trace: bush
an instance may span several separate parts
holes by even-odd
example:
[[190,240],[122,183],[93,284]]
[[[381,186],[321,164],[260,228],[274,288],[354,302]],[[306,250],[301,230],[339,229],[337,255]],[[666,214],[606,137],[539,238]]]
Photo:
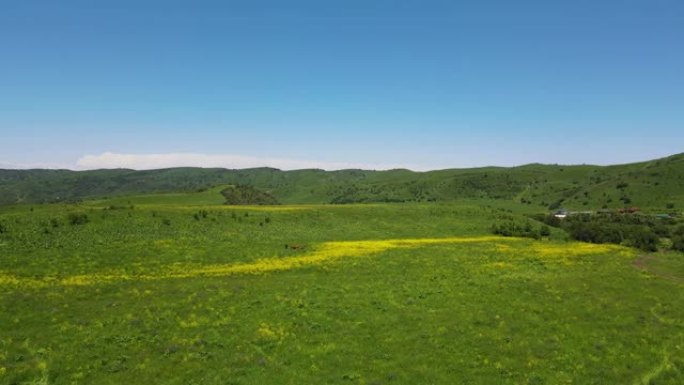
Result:
[[564,199],[560,199],[556,201],[555,201],[548,206],[549,210],[554,210],[560,208],[564,201]]
[[123,210],[130,209],[131,211],[136,206],[132,205],[127,206],[123,205],[111,205],[109,206],[104,208],[104,210]]
[[6,233],[7,231],[7,229],[5,225],[1,222],[0,223],[0,234]]
[[668,237],[670,233],[669,229],[665,223],[655,223],[651,228],[655,234],[659,237]]
[[659,239],[655,233],[647,227],[643,227],[643,228],[633,231],[630,235],[629,239],[634,247],[647,251],[656,251]]
[[551,233],[550,229],[548,225],[543,225],[542,227],[541,225],[539,232],[540,236],[545,237],[547,237],[551,235]]
[[684,237],[684,226],[674,229],[670,227],[675,223],[669,220],[663,220],[641,215],[620,215],[608,214],[606,215],[576,215],[570,216],[560,221],[553,220],[551,216],[544,218],[543,222],[551,226],[558,227],[566,231],[572,239],[584,242],[622,244],[648,251],[656,251],[661,237],[669,237],[673,240],[677,237]]
[[89,220],[88,216],[84,213],[69,213],[67,217],[68,222],[72,225],[81,225],[85,224],[89,222]]
[[678,227],[674,229],[672,233],[673,237],[684,237],[684,225],[679,225]]
[[507,237],[524,237],[538,239],[540,238],[540,231],[535,230],[530,222],[526,222],[526,223],[522,225],[511,220],[503,222],[492,224],[491,230],[493,234],[499,235]]
[[676,236],[672,238],[672,249],[677,251],[684,252],[684,236]]

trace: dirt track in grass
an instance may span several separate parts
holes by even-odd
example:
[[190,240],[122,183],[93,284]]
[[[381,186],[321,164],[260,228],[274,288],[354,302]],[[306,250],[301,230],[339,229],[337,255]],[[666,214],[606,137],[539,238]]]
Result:
[[645,272],[657,277],[681,284],[684,284],[684,277],[657,271],[653,268],[653,263],[659,259],[658,254],[642,254],[636,258],[633,262],[633,266],[637,269],[641,271]]

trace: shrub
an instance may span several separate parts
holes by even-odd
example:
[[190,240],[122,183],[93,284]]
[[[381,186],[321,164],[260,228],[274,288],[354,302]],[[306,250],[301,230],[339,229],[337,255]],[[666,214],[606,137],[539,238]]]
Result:
[[684,252],[684,236],[676,236],[672,238],[672,249],[677,251]]
[[526,222],[526,223],[522,225],[510,220],[507,221],[493,224],[491,228],[492,233],[498,235],[509,237],[511,236],[518,237],[524,237],[538,239],[540,238],[540,231],[535,230],[530,222]]
[[654,223],[651,227],[651,228],[655,234],[659,237],[668,237],[670,233],[670,232],[669,228],[664,224],[666,223]]
[[675,236],[684,237],[684,224],[679,226],[673,230],[672,235]]
[[128,206],[122,205],[111,205],[107,207],[106,206],[105,210],[117,210],[134,209],[134,206],[132,205]]
[[684,238],[684,225],[670,231],[673,222],[659,220],[641,215],[609,215],[573,215],[561,221],[553,221],[550,215],[543,220],[545,224],[563,229],[575,240],[594,243],[605,243],[622,244],[648,251],[655,251],[661,237],[670,237],[674,240],[677,236]]
[[646,227],[641,228],[636,230],[631,233],[629,238],[633,246],[646,251],[656,251],[659,239],[653,231]]
[[68,221],[71,225],[81,225],[85,224],[89,222],[89,220],[88,216],[84,213],[69,213],[67,217]]

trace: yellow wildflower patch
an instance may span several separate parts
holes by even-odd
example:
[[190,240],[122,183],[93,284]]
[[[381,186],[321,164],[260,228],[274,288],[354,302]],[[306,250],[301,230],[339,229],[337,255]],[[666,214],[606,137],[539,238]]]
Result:
[[[577,243],[563,244],[532,242],[519,238],[492,236],[480,236],[478,237],[459,237],[342,241],[325,242],[317,246],[310,253],[292,257],[281,257],[267,258],[247,263],[199,265],[177,264],[170,265],[166,270],[154,275],[129,275],[122,272],[112,272],[101,274],[78,275],[64,278],[46,277],[39,279],[18,277],[0,273],[0,285],[7,285],[38,288],[53,284],[69,286],[82,286],[119,281],[143,281],[178,278],[206,277],[225,276],[239,274],[259,274],[287,270],[330,262],[343,258],[362,257],[369,256],[393,249],[419,248],[423,246],[474,243],[488,244],[495,243],[496,251],[514,253],[519,252],[547,257],[559,257],[564,258],[581,255],[612,252],[631,256],[631,250],[620,246]],[[490,267],[501,268],[511,267],[510,263],[498,262]]]
[[[225,205],[220,207],[225,210],[247,210],[251,211],[272,212],[283,212],[292,211],[307,210],[315,208],[315,206],[305,205],[244,205]],[[215,207],[211,207],[212,209]]]
[[2,273],[0,273],[0,285],[4,286],[7,285],[18,285],[22,282],[16,277]]
[[[199,276],[220,276],[236,274],[255,274],[292,269],[309,265],[316,265],[342,258],[367,256],[396,248],[414,248],[426,245],[463,243],[482,243],[494,241],[501,241],[502,237],[490,236],[481,237],[461,237],[439,238],[411,239],[379,240],[349,241],[337,241],[323,243],[310,254],[295,257],[283,258],[268,258],[245,264],[220,264],[200,266],[193,268],[183,265],[175,265],[172,270],[164,274],[163,278],[183,278]],[[517,238],[505,238],[505,240],[515,241]]]
[[488,268],[497,269],[505,269],[512,268],[513,266],[513,264],[508,262],[503,262],[499,261],[501,262],[495,262],[484,265],[484,267]]
[[512,248],[510,245],[506,244],[497,243],[495,246],[497,251],[502,252],[507,252],[512,250]]
[[288,334],[284,327],[280,326],[274,326],[264,322],[262,322],[257,330],[257,336],[262,339],[267,340],[281,340],[288,335]]
[[156,246],[166,248],[172,247],[174,244],[174,240],[170,239],[158,239],[160,240],[156,240],[152,243]]
[[600,244],[584,243],[574,242],[570,246],[559,244],[543,244],[535,243],[531,245],[531,251],[542,256],[556,255],[575,256],[591,254],[614,253],[624,256],[631,256],[633,253],[631,249],[621,246],[610,244]]
[[49,285],[51,279],[47,277],[40,279],[19,277],[4,273],[0,273],[0,286],[14,286],[30,288],[38,288],[43,287]]

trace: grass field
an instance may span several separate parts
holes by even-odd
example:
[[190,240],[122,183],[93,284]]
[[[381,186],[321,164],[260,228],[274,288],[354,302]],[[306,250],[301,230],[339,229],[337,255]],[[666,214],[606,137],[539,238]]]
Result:
[[223,207],[218,188],[195,194],[135,196],[70,205],[9,206],[0,209],[0,362],[0,384],[616,384],[684,384],[684,257],[680,254],[645,254],[619,246],[567,242],[555,229],[549,240],[492,237],[489,226],[503,216],[518,216],[475,201],[444,203]]

